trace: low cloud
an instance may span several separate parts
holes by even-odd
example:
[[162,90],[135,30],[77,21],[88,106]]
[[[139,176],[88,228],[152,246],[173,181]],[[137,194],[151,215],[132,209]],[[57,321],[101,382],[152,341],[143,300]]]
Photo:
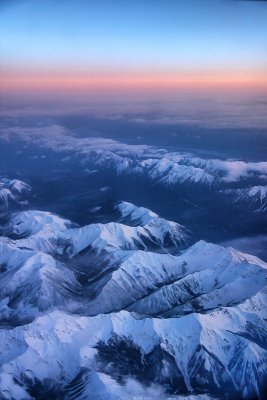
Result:
[[148,386],[144,385],[132,378],[129,378],[123,388],[123,392],[121,395],[121,399],[124,400],[134,399],[135,400],[150,400],[159,399],[163,400],[168,398],[167,397],[165,390],[162,386],[156,384],[152,384]]
[[18,94],[15,97],[3,92],[4,106],[0,111],[0,116],[13,118],[20,117],[45,116],[90,115],[96,118],[106,118],[114,121],[122,120],[139,124],[162,125],[184,125],[215,129],[230,128],[249,128],[266,129],[267,124],[266,103],[266,96],[258,95],[252,96],[243,94],[230,97],[216,94],[210,95],[201,93],[192,95],[179,93],[179,96],[160,96],[156,102],[152,95],[132,98],[132,96],[119,95],[114,97],[114,93],[96,93],[92,94],[72,93],[69,97],[60,93],[53,93],[42,94],[42,101],[38,94],[34,95]]
[[233,182],[237,181],[242,177],[248,177],[253,174],[256,173],[262,175],[262,176],[267,177],[267,162],[258,162],[256,163],[240,161],[224,161],[225,170],[227,171],[227,176],[223,178],[224,181],[229,182]]

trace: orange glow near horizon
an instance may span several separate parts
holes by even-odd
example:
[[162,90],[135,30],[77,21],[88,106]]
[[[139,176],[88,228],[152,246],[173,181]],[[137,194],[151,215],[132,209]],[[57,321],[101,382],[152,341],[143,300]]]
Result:
[[262,73],[254,73],[250,74],[241,72],[229,73],[231,72],[221,73],[187,73],[183,72],[175,73],[170,73],[154,72],[150,73],[144,72],[128,73],[124,71],[120,72],[102,73],[104,72],[74,73],[60,72],[54,73],[46,73],[6,72],[1,74],[0,78],[1,90],[6,91],[51,91],[55,90],[66,91],[79,91],[94,90],[102,92],[105,91],[128,91],[140,90],[149,91],[154,89],[171,91],[180,89],[185,90],[192,90],[219,89],[223,90],[244,89],[253,89],[261,91],[267,91],[267,74]]

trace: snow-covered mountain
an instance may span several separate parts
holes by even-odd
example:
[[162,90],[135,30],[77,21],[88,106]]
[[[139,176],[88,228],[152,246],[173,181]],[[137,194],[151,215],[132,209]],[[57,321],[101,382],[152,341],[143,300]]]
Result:
[[37,252],[26,249],[20,249],[11,243],[3,241],[0,245],[0,262],[1,266],[0,295],[0,325],[7,326],[29,322],[41,312],[63,304],[67,305],[70,298],[68,291],[74,288],[79,289],[79,284],[75,278],[74,272],[48,254],[41,252]]
[[186,185],[193,186],[216,187],[220,184],[225,186],[236,182],[252,179],[267,182],[267,161],[256,162],[246,161],[239,159],[220,159],[213,156],[207,157],[192,153],[177,151],[170,151],[164,148],[146,145],[128,144],[107,138],[95,137],[81,137],[72,134],[61,126],[52,125],[35,128],[18,128],[0,131],[0,140],[11,140],[17,137],[27,143],[31,143],[41,148],[49,149],[55,152],[61,152],[68,155],[78,154],[86,170],[93,171],[110,169],[120,175],[143,176],[153,183],[165,186]]
[[115,209],[119,212],[121,219],[124,223],[132,225],[139,225],[143,226],[148,223],[160,217],[155,213],[147,208],[135,206],[134,204],[127,202],[122,201],[124,202],[119,202],[116,206],[115,204]]
[[[66,252],[73,257],[82,251],[89,248],[99,254],[103,250],[109,251],[115,248],[128,250],[147,249],[153,248],[165,252],[167,247],[172,247],[178,250],[186,247],[193,242],[191,233],[184,227],[177,223],[172,221],[167,221],[151,211],[142,207],[137,207],[130,203],[122,202],[115,205],[115,211],[119,214],[118,219],[124,223],[112,222],[105,224],[93,224],[83,227],[79,227],[67,220],[51,213],[36,210],[32,210],[21,212],[11,214],[8,223],[4,226],[3,231],[5,235],[17,238],[17,245],[21,248],[25,247],[36,250],[61,253]],[[140,226],[133,226],[136,222],[140,222]]]
[[267,311],[266,263],[257,258],[231,249],[200,241],[192,245],[192,238],[187,230],[175,222],[167,221],[148,209],[124,202],[115,204],[116,222],[92,224],[80,227],[68,220],[48,212],[34,210],[12,213],[3,231],[4,235],[0,241],[0,299],[1,315],[0,392],[3,399],[117,399],[181,399],[236,398],[264,397],[264,387],[267,371]]
[[235,203],[248,205],[248,207],[258,213],[267,213],[267,186],[258,185],[260,186],[255,186],[243,189],[229,190],[224,191],[225,194],[230,195]]
[[22,196],[26,191],[26,193],[30,191],[31,187],[23,181],[15,179],[1,178],[0,176],[0,210],[3,209],[7,209],[8,207],[9,202],[12,201],[17,202],[22,201]]
[[[87,398],[91,399],[102,398],[120,399],[117,380],[124,383],[123,377],[133,376],[137,380],[145,382],[155,382],[171,386],[173,390],[184,394],[205,392],[208,385],[210,391],[218,395],[220,391],[224,394],[231,389],[232,393],[241,392],[244,398],[254,392],[260,390],[260,384],[266,376],[266,352],[263,339],[266,332],[266,326],[257,311],[253,310],[253,319],[249,318],[252,312],[250,301],[242,307],[222,309],[206,314],[192,314],[179,318],[164,319],[146,318],[124,311],[93,317],[81,317],[58,311],[54,311],[43,315],[27,326],[21,326],[4,332],[1,339],[3,344],[1,378],[1,391],[7,398],[24,399],[32,399],[31,394],[40,393],[48,398],[65,398],[78,399]],[[255,308],[263,300],[257,296],[252,300]],[[262,333],[253,340],[255,330]]]
[[171,186],[179,184],[187,184],[192,185],[197,184],[207,186],[211,186],[219,176],[215,170],[212,175],[209,170],[203,166],[197,167],[191,164],[189,159],[183,159],[182,156],[175,154],[161,154],[152,158],[144,158],[138,159],[125,156],[121,156],[110,151],[89,152],[83,163],[98,168],[107,167],[112,168],[118,174],[122,175],[143,176],[154,183],[166,186]]
[[262,162],[254,163],[241,160],[226,160],[211,158],[197,157],[191,154],[186,154],[174,152],[169,152],[164,149],[158,149],[152,148],[140,153],[139,157],[130,153],[130,149],[116,152],[109,150],[95,150],[91,151],[89,147],[87,155],[83,158],[83,165],[101,169],[107,167],[114,170],[117,174],[122,175],[141,176],[145,177],[150,181],[155,184],[166,186],[184,185],[191,186],[202,186],[211,188],[215,188],[221,185],[226,186],[238,182],[242,179],[244,181],[248,180],[252,177],[261,181],[267,182],[267,162]]
[[[126,309],[144,315],[163,317],[175,317],[194,312],[205,312],[221,306],[228,306],[239,303],[252,296],[264,287],[266,274],[264,263],[258,268],[259,261],[253,257],[244,255],[234,250],[224,248],[204,242],[198,242],[181,256],[173,256],[169,254],[157,254],[149,252],[137,251],[121,261],[119,267],[112,274],[95,299],[91,301],[90,308],[92,313],[104,313]],[[255,281],[250,279],[252,272],[255,276]]]

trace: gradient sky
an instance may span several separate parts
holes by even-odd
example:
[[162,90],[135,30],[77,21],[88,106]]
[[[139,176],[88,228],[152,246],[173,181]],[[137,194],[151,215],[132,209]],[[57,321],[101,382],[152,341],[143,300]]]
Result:
[[227,87],[267,89],[267,1],[208,0],[133,0],[0,0],[0,32],[1,84],[3,90],[70,89],[84,90],[90,88],[97,90],[142,88],[146,90],[155,87],[170,90],[174,88],[190,88]]

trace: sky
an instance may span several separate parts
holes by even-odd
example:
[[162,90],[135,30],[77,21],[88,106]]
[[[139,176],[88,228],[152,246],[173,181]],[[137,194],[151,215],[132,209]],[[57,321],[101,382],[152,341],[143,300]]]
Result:
[[156,91],[203,91],[213,89],[239,91],[246,90],[267,91],[267,1],[217,0],[131,0],[0,0],[0,80],[2,94],[14,92],[63,92],[74,91],[84,93],[130,91],[151,92]]

